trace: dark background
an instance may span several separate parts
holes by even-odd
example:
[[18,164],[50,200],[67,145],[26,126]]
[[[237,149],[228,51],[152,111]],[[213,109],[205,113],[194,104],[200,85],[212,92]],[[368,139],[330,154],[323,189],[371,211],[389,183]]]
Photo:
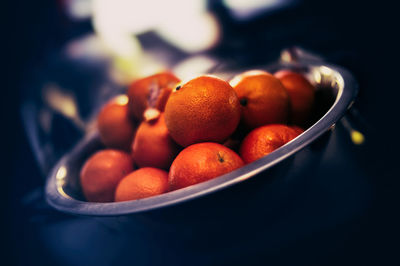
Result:
[[[217,48],[210,52],[223,58],[232,57],[243,64],[250,64],[275,58],[283,47],[298,45],[326,57],[329,61],[346,67],[354,74],[360,84],[360,92],[355,107],[359,116],[354,118],[356,126],[366,135],[366,143],[360,147],[351,147],[344,133],[338,133],[339,144],[347,147],[337,149],[346,155],[340,159],[333,157],[341,171],[337,170],[339,174],[345,174],[347,170],[369,184],[372,189],[366,209],[357,216],[330,229],[304,237],[296,242],[285,243],[271,251],[243,252],[243,256],[238,255],[233,263],[227,254],[226,260],[213,260],[214,251],[209,253],[207,249],[196,255],[203,254],[205,259],[193,263],[193,253],[185,253],[184,247],[175,254],[179,259],[167,261],[153,259],[148,265],[162,263],[169,265],[212,264],[230,264],[315,265],[399,265],[399,222],[398,139],[398,100],[399,92],[397,59],[398,51],[394,38],[398,33],[398,19],[393,7],[382,1],[299,1],[294,5],[278,12],[240,23],[234,20],[224,8],[220,1],[210,1],[210,8],[219,14],[224,30],[224,39]],[[99,263],[105,255],[97,250],[108,250],[107,244],[94,244],[110,240],[107,234],[85,239],[85,231],[96,226],[91,224],[91,220],[86,218],[81,220],[59,213],[54,214],[40,196],[35,205],[26,206],[21,202],[28,193],[43,186],[44,181],[36,164],[21,122],[20,107],[24,94],[25,78],[43,59],[47,54],[58,49],[69,40],[91,30],[90,22],[77,24],[68,20],[56,1],[44,0],[40,1],[8,1],[4,12],[6,20],[2,41],[5,46],[2,53],[5,58],[2,70],[6,81],[3,87],[1,110],[2,118],[2,137],[4,145],[2,161],[6,170],[2,176],[3,184],[2,219],[3,261],[8,261],[3,265],[67,265],[57,249],[57,236],[61,230],[68,230],[82,240],[75,250],[68,252],[82,258],[82,263],[87,261],[88,253],[96,254],[98,259],[91,262]],[[142,245],[136,242],[137,253],[159,255],[156,244],[147,239]],[[145,265],[146,258],[143,254],[136,262],[140,265]],[[49,219],[59,226],[42,227]],[[358,168],[352,170],[347,161],[357,162]],[[339,187],[333,198],[342,198]],[[349,174],[348,179],[356,185],[352,189],[360,189]],[[262,245],[262,240],[258,240],[251,245]],[[39,218],[34,214],[38,210],[43,213]],[[265,50],[270,51],[264,56],[258,56]],[[112,264],[121,264],[116,258]]]

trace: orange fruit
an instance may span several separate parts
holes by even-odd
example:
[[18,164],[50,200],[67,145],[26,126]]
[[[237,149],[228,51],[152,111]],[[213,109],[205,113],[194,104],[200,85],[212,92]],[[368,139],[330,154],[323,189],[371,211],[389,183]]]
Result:
[[187,82],[180,87],[178,86],[171,94],[167,102],[165,109],[165,122],[172,138],[179,144],[185,147],[195,143],[211,141],[214,142],[222,142],[228,138],[235,130],[240,120],[240,106],[238,98],[235,92],[227,82],[219,78],[208,75],[202,75]]
[[180,81],[173,73],[166,71],[164,72],[158,73],[135,81],[130,85],[127,92],[129,99],[129,109],[132,116],[138,121],[143,121],[143,113],[148,107],[159,109],[157,110],[164,111],[165,105],[172,90]]
[[305,130],[300,127],[295,125],[291,125],[290,127],[295,130],[298,135],[302,134],[304,131]]
[[97,125],[100,137],[101,140],[106,147],[111,148],[120,149],[124,150],[129,151],[135,132],[135,126],[133,122],[130,118],[128,110],[128,97],[125,95],[120,95],[107,103],[101,110],[97,118]]
[[294,72],[290,70],[281,70],[274,74],[282,83],[286,88],[290,98],[290,102],[291,110],[290,119],[291,123],[298,125],[305,125],[307,121],[310,116],[313,106],[315,98],[315,88],[302,74]]
[[205,181],[209,180],[232,171],[244,165],[243,161],[235,152],[220,144],[209,142],[204,142],[191,145],[180,152],[171,165],[168,178],[171,190],[174,190],[182,188]]
[[143,121],[138,128],[135,138],[132,145],[132,155],[136,164],[140,167],[154,167],[168,170],[172,162],[181,149],[173,140],[170,136],[167,128],[165,124],[164,116],[162,113],[159,117],[148,121]]
[[133,200],[145,198],[158,195],[166,192],[169,190],[168,179],[168,173],[165,171],[160,169],[149,167],[145,167],[134,171],[122,179],[119,183],[116,189],[115,194],[115,202]]
[[252,129],[264,125],[274,123],[286,123],[289,112],[289,96],[285,88],[279,80],[269,73],[261,70],[250,70],[242,73],[234,77],[230,82],[231,85],[237,94],[241,105],[241,121],[247,128]]
[[281,124],[272,124],[268,125],[262,126],[251,131],[243,140],[240,147],[239,152],[241,157],[245,163],[249,163],[254,161],[272,152],[298,136],[299,132],[292,128],[288,126]]
[[129,154],[118,150],[107,149],[97,152],[88,158],[81,169],[80,176],[80,180],[83,193],[87,200],[93,202],[112,202],[114,198],[115,189],[121,179],[134,170],[132,157]]

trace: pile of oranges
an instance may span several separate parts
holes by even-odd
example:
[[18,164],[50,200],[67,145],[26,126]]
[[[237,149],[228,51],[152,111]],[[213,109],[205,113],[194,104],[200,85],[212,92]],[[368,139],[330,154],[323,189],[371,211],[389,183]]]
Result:
[[315,88],[302,74],[289,70],[282,70],[273,74],[260,70],[252,70],[239,74],[229,81],[210,75],[202,75],[183,83],[172,73],[166,71],[134,81],[129,87],[126,94],[117,97],[106,103],[98,115],[97,124],[100,138],[105,147],[88,158],[81,169],[80,180],[83,193],[87,200],[93,202],[106,202],[136,200],[153,196],[190,186],[225,174],[254,161],[270,153],[298,136],[309,122],[315,96]]

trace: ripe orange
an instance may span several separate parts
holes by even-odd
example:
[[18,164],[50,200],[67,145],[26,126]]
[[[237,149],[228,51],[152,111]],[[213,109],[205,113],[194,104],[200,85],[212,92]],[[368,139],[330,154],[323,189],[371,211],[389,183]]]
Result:
[[172,90],[180,81],[175,75],[167,71],[159,73],[134,81],[130,86],[127,93],[129,98],[129,109],[132,116],[138,121],[143,121],[143,113],[148,107],[159,109],[157,110],[164,111],[165,105]]
[[245,126],[251,129],[264,125],[274,123],[286,123],[287,121],[289,110],[289,96],[285,88],[279,80],[269,73],[261,70],[253,70],[251,71],[247,71],[236,76],[230,81],[231,86],[233,87],[238,96],[241,106],[241,110],[242,114],[241,121]]
[[145,167],[134,171],[122,179],[119,183],[116,189],[115,194],[115,202],[133,200],[140,199],[157,195],[167,192],[169,190],[168,179],[168,173],[165,171],[157,168]]
[[135,132],[135,127],[133,121],[131,121],[128,110],[128,97],[125,95],[120,95],[107,103],[101,110],[98,116],[97,121],[97,125],[99,132],[100,138],[104,145],[109,148],[121,149],[124,150],[129,151]]
[[304,131],[301,127],[295,125],[291,125],[290,127],[295,130],[298,135],[302,134]]
[[115,189],[121,179],[134,170],[133,161],[129,154],[118,150],[107,149],[98,152],[94,154],[86,161],[81,170],[80,175],[80,180],[83,193],[87,200],[93,202],[112,202],[114,199],[114,195]]
[[228,138],[235,130],[240,120],[240,106],[238,98],[235,92],[227,82],[219,78],[208,75],[204,75],[193,79],[184,84],[180,87],[178,86],[171,94],[165,108],[165,122],[172,138],[179,144],[185,147],[195,143],[209,141],[218,142],[222,142]]
[[135,138],[132,145],[132,155],[136,164],[140,167],[154,167],[168,170],[172,162],[180,151],[180,147],[174,142],[170,136],[167,128],[165,124],[164,116],[162,113],[159,117],[149,121],[143,121],[138,128]]
[[315,89],[313,85],[302,75],[298,73],[294,72],[290,70],[281,70],[274,74],[282,83],[288,91],[290,97],[291,115],[291,123],[304,126],[307,122],[313,107],[315,96]]
[[245,163],[249,163],[254,161],[268,154],[282,146],[293,139],[298,136],[299,132],[292,128],[288,126],[280,124],[272,124],[268,125],[262,126],[251,131],[243,140],[240,147],[239,153],[241,157]]
[[205,181],[209,180],[232,171],[244,165],[243,161],[235,152],[220,144],[209,142],[202,143],[194,144],[181,151],[171,165],[168,179],[171,190],[174,190],[182,188]]

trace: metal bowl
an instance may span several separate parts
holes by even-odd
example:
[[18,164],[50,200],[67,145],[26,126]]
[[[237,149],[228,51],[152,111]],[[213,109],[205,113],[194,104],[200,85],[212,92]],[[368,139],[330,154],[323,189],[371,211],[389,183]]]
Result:
[[[206,182],[157,196],[139,200],[113,203],[98,203],[86,202],[82,196],[79,181],[79,172],[82,165],[87,158],[97,150],[103,148],[97,133],[87,136],[70,152],[60,160],[49,174],[45,190],[48,203],[56,209],[67,213],[94,216],[117,216],[143,213],[156,215],[160,214],[172,217],[173,222],[186,220],[191,214],[195,221],[203,219],[205,215],[213,217],[224,217],[225,221],[231,217],[237,217],[237,212],[246,213],[250,206],[258,206],[268,214],[272,209],[276,211],[283,202],[291,200],[296,193],[306,193],[307,174],[315,168],[324,150],[324,144],[328,138],[331,130],[351,106],[356,96],[358,89],[357,83],[351,74],[344,68],[311,58],[292,58],[288,60],[281,60],[275,63],[256,68],[272,72],[282,69],[294,69],[303,73],[317,86],[317,107],[315,123],[310,126],[306,131],[295,139],[268,155],[239,169]],[[243,71],[239,69],[213,73],[225,79]]]

